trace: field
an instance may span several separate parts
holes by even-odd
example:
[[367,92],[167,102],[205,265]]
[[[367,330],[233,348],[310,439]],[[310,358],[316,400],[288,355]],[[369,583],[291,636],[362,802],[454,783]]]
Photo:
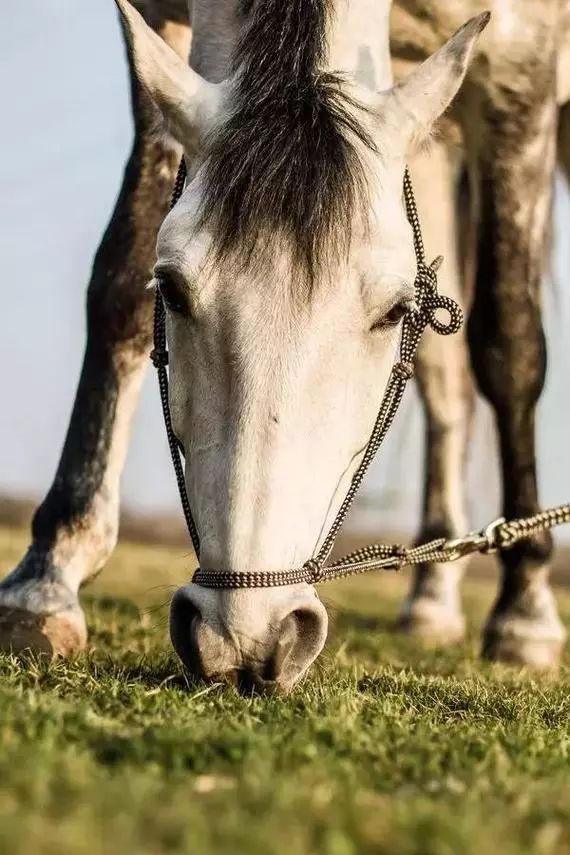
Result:
[[[43,853],[285,853],[454,855],[458,853],[561,853],[570,851],[570,669],[567,661],[558,677],[537,679],[477,660],[478,630],[495,588],[488,579],[468,581],[464,592],[471,623],[468,641],[445,652],[429,651],[389,631],[407,580],[387,575],[322,588],[333,622],[329,644],[318,668],[290,698],[242,697],[222,686],[188,688],[167,642],[165,605],[173,588],[189,576],[189,558],[174,548],[122,544],[103,575],[84,594],[92,648],[71,663],[22,665],[5,655],[0,660],[0,851],[11,855]],[[24,531],[0,528],[0,575],[7,570],[26,544]],[[559,598],[565,621],[570,624],[570,594],[560,589]]]

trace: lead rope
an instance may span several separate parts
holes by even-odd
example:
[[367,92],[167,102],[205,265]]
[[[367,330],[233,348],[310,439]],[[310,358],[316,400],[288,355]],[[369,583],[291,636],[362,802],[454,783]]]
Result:
[[[393,367],[369,441],[339,510],[316,556],[297,568],[274,572],[260,571],[239,573],[234,571],[196,570],[192,582],[211,588],[261,588],[305,583],[314,584],[374,570],[398,570],[406,566],[431,562],[450,562],[475,552],[487,553],[510,548],[516,543],[536,533],[570,521],[570,503],[527,517],[508,522],[502,518],[495,521],[484,529],[454,540],[442,538],[411,548],[400,545],[376,544],[357,549],[336,562],[326,564],[336,538],[365,475],[394,419],[408,382],[414,372],[414,357],[423,332],[429,326],[436,333],[446,335],[458,332],[463,322],[463,314],[458,304],[450,298],[437,293],[437,272],[443,259],[439,256],[427,266],[418,213],[409,172],[405,170],[403,190],[407,215],[412,228],[417,265],[415,306],[403,320],[398,361]],[[170,412],[168,378],[168,354],[166,342],[166,314],[159,288],[156,289],[154,324],[154,345],[151,358],[158,374],[161,401],[167,437],[186,523],[197,557],[200,557],[200,542],[187,494],[180,445],[173,431]],[[175,181],[170,206],[171,210],[182,195],[186,178],[186,161],[182,158]],[[449,319],[446,323],[435,315],[438,310],[447,312]]]

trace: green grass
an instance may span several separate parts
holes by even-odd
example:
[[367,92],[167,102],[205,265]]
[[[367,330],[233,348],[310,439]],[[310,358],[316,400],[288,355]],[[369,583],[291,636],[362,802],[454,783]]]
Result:
[[[174,550],[122,545],[105,572],[85,596],[92,648],[72,663],[22,665],[7,656],[0,658],[0,852],[11,853],[278,853],[455,855],[459,853],[561,853],[570,851],[570,670],[567,663],[557,679],[539,679],[478,661],[478,629],[494,591],[490,583],[468,583],[465,595],[472,626],[467,642],[443,652],[428,651],[389,632],[406,580],[388,576],[356,580],[321,589],[333,619],[331,638],[319,666],[290,698],[240,698],[233,690],[217,686],[187,689],[167,640],[165,603],[172,588],[188,576],[187,559]],[[0,572],[7,569],[24,545],[24,535],[0,529]],[[561,591],[559,599],[566,622],[570,617],[570,597]]]

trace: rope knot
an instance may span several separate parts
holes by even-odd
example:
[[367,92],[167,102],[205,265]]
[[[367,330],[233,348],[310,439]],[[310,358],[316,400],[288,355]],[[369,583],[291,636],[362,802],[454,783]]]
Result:
[[168,366],[169,359],[168,352],[165,348],[158,348],[156,347],[151,351],[150,358],[153,364],[156,369],[164,368]]
[[412,362],[406,361],[400,361],[394,365],[392,370],[395,375],[401,379],[408,380],[412,378],[414,374],[414,366]]
[[392,557],[398,561],[397,565],[395,569],[398,571],[405,565],[408,554],[408,548],[401,544],[394,544],[392,548]]
[[311,584],[317,584],[325,579],[326,575],[326,569],[314,559],[308,559],[303,566],[306,571],[310,574],[310,580]]

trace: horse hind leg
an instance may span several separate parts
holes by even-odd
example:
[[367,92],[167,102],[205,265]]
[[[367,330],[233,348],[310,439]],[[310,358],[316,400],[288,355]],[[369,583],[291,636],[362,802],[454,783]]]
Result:
[[[478,222],[476,288],[468,329],[473,365],[479,387],[494,409],[499,436],[503,491],[503,514],[507,519],[532,515],[539,509],[535,449],[535,408],[543,387],[546,367],[546,347],[541,321],[539,292],[543,266],[544,245],[547,240],[555,164],[556,108],[550,67],[535,68],[532,94],[522,99],[516,116],[495,105],[489,96],[482,99],[481,127],[485,127],[485,144],[476,152],[474,178],[480,203]],[[565,636],[548,578],[552,544],[549,534],[540,534],[501,554],[502,576],[500,591],[484,630],[483,653],[487,658],[517,663],[541,669],[557,666]]]
[[[156,233],[165,213],[179,155],[167,144],[157,141],[147,102],[131,74],[135,125],[135,139],[116,206],[95,258],[87,296],[87,342],[81,374],[67,435],[53,484],[33,518],[31,546],[16,569],[0,583],[0,648],[16,651],[30,648],[37,653],[69,655],[84,646],[86,639],[85,619],[78,600],[78,588],[99,571],[114,547],[117,538],[120,478],[127,449],[131,423],[151,343],[153,296],[145,290],[154,258]],[[148,1],[142,10],[152,12],[150,20],[163,35],[187,55],[189,44],[189,26],[162,19]]]
[[[442,536],[452,538],[464,534],[467,529],[464,489],[464,458],[469,429],[473,395],[469,372],[467,348],[463,332],[446,339],[428,330],[421,343],[416,360],[416,376],[425,414],[426,436],[426,452],[423,516],[419,542]],[[445,259],[439,275],[440,291],[462,302],[460,283],[462,278],[456,196],[458,159],[442,141],[432,144],[428,153],[419,155],[410,165],[428,254],[442,253]],[[466,558],[452,564],[425,563],[414,571],[409,594],[402,607],[399,622],[400,629],[433,643],[452,643],[464,636],[465,624],[460,601],[460,582],[466,566]]]

